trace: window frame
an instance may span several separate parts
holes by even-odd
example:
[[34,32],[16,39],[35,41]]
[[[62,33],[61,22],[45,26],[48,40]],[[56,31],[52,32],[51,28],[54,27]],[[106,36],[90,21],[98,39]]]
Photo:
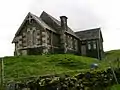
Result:
[[89,50],[93,49],[92,48],[91,41],[88,41],[87,44],[88,51]]

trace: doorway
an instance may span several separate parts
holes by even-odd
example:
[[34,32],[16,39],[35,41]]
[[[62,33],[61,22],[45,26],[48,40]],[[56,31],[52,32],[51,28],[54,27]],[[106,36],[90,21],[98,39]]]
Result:
[[85,56],[86,54],[86,45],[82,45],[81,48],[81,55]]

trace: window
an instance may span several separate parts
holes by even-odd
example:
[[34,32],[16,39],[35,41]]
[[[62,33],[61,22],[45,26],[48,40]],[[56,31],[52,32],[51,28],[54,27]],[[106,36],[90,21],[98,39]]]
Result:
[[97,42],[93,41],[93,49],[96,49],[97,48],[96,43]]
[[40,30],[36,30],[36,44],[39,45],[41,40],[40,35]]
[[29,30],[27,33],[27,44],[28,46],[31,45],[31,34]]
[[37,30],[37,35],[40,35],[40,30]]
[[78,48],[77,49],[78,46],[78,42],[75,38],[74,40],[74,46],[75,44],[74,49],[77,50]]
[[47,37],[47,44],[49,44],[50,46],[51,42],[51,34],[48,30],[46,34],[48,35],[46,35]]
[[67,35],[65,35],[66,47],[68,47],[68,40]]
[[36,31],[34,29],[33,34],[33,45],[37,44],[36,43]]
[[22,46],[22,41],[19,41],[19,48],[23,47]]
[[90,45],[91,42],[89,40],[88,45],[88,50],[91,50],[91,43]]
[[23,40],[22,38],[23,47],[27,46],[26,43],[27,39],[26,41],[27,37],[26,39],[26,34],[27,33],[23,32]]

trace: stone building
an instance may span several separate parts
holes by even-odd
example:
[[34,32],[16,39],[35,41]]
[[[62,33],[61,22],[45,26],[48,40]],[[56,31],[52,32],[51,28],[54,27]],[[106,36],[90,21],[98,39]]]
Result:
[[60,21],[59,21],[50,15],[43,11],[39,18],[38,16],[31,14],[33,13],[28,13],[28,14],[24,20],[16,33],[14,38],[12,42],[13,43],[15,44],[15,48],[14,55],[37,55],[41,54],[58,53],[71,53],[75,54],[88,56],[93,57],[100,59],[102,58],[103,52],[103,43],[102,45],[103,40],[100,28],[76,32],[73,32],[67,25],[67,19],[69,19],[65,16],[60,16]]
[[81,47],[80,45],[81,49],[81,55],[84,56],[94,57],[95,58],[102,59],[103,55],[104,57],[103,45],[103,41],[102,34],[100,28],[97,28],[93,29],[86,30],[75,32],[75,34],[79,37],[81,42]]

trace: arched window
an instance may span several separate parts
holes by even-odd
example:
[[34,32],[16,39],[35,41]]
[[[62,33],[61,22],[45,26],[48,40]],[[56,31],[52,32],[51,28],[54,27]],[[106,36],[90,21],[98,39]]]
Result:
[[23,41],[22,39],[23,44],[23,48],[24,47],[28,46],[26,45],[27,41],[26,43],[27,39],[26,41],[27,37],[26,39],[26,33],[24,31],[23,33],[22,37],[23,35]]
[[29,30],[27,33],[27,45],[30,46],[31,44],[31,34]]
[[38,46],[41,42],[41,39],[40,36],[41,38],[40,34],[40,30],[36,30],[36,43]]
[[36,32],[37,31],[33,30],[33,45],[37,44],[36,43]]
[[52,44],[50,42],[51,40],[50,35],[51,35],[49,31],[47,31],[47,36],[46,34],[47,38],[47,44],[51,45],[49,44]]

